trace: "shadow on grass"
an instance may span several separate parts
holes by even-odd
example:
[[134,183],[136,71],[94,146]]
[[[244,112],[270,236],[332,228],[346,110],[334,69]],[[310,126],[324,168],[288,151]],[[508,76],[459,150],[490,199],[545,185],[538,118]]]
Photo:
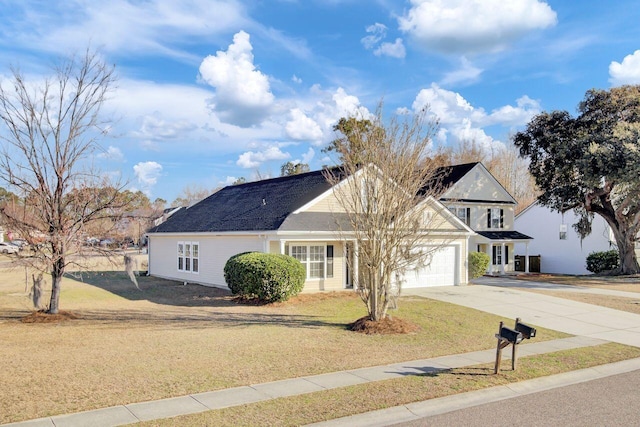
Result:
[[141,276],[136,277],[140,289],[136,288],[125,273],[120,271],[102,271],[98,272],[66,273],[65,277],[99,288],[131,301],[148,301],[159,304],[186,307],[229,307],[238,305],[233,300],[232,294],[227,290],[194,284],[184,284],[180,282],[153,277]]
[[[104,272],[70,273],[65,276],[106,291],[130,301],[148,301],[158,305],[157,310],[117,308],[113,310],[101,310],[93,309],[81,310],[77,312],[81,319],[99,323],[110,324],[119,323],[125,328],[136,325],[159,327],[202,328],[215,326],[228,327],[246,327],[254,325],[273,325],[297,328],[310,328],[331,327],[346,329],[346,324],[332,322],[318,316],[277,313],[277,308],[269,305],[263,306],[244,305],[236,302],[230,291],[196,284],[187,284],[159,278],[142,276],[137,277],[139,288],[138,290],[124,272],[114,271],[102,271]],[[0,313],[0,320],[6,317]]]

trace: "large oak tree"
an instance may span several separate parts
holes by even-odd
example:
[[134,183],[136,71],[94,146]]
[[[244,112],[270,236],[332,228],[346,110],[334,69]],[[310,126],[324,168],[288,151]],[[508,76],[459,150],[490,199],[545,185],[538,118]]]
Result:
[[639,268],[634,248],[640,226],[640,86],[623,86],[606,90],[589,90],[577,109],[579,113],[575,118],[565,111],[545,112],[533,118],[525,130],[515,135],[514,142],[521,154],[530,160],[529,169],[542,193],[539,199],[540,203],[558,211],[574,210],[581,218],[574,227],[583,238],[591,232],[591,223],[595,214],[601,216],[611,228],[618,248],[620,261],[619,274],[638,274]]

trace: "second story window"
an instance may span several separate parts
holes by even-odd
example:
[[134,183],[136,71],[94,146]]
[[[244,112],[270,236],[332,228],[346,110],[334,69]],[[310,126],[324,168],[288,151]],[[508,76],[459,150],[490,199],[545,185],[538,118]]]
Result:
[[470,226],[470,208],[462,207],[450,207],[449,210],[468,226]]
[[487,228],[492,229],[499,229],[504,228],[504,210],[500,208],[488,208],[487,211]]

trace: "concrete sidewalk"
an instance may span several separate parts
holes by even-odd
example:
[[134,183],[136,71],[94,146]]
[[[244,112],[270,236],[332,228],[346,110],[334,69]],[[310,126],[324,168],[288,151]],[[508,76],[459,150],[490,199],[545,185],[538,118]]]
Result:
[[[17,423],[2,425],[5,426],[36,427],[109,427],[178,416],[242,405],[284,397],[309,393],[360,384],[469,366],[495,362],[495,349],[480,351],[373,367],[331,373],[221,390],[161,400],[129,404],[73,414],[60,415]],[[607,342],[599,339],[584,337],[571,337],[562,339],[538,342],[529,342],[519,345],[518,352],[519,357],[598,345]],[[461,401],[453,400],[448,403],[437,399],[441,408],[459,409]],[[510,351],[504,351],[503,360],[510,360]],[[350,419],[345,419],[345,424],[329,424],[332,425],[352,425]],[[490,389],[484,391],[489,396],[496,396]],[[388,410],[392,415],[396,409]],[[373,425],[369,423],[361,425]]]

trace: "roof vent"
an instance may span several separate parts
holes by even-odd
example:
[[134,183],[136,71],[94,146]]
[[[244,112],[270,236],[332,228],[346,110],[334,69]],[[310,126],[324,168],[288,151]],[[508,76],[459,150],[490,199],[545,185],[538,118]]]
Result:
[[266,201],[263,197],[262,202],[263,207],[265,204],[266,206]]

